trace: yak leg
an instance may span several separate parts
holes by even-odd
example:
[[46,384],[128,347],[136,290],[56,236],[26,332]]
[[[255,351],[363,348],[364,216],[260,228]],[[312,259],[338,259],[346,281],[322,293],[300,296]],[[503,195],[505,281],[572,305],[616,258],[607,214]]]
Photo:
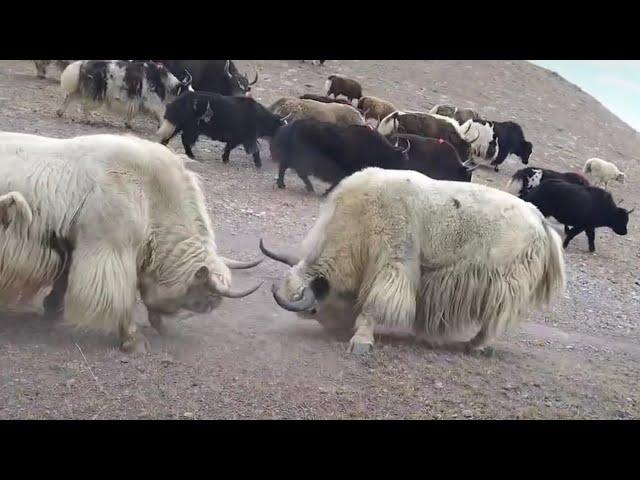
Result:
[[71,264],[71,252],[64,259],[64,267],[59,277],[55,281],[52,290],[44,300],[43,304],[45,317],[53,319],[59,315],[64,310],[64,300],[69,281],[69,275]]
[[194,155],[192,151],[192,147],[196,142],[198,138],[197,130],[188,127],[183,130],[181,135],[181,139],[185,153],[190,159],[195,159]]
[[58,117],[62,117],[71,103],[78,98],[77,94],[73,93],[67,93],[64,98],[63,102],[61,106],[56,112],[56,113]]
[[162,317],[160,313],[153,311],[148,311],[148,320],[152,327],[161,335],[166,335],[166,329],[163,323]]
[[222,162],[224,163],[228,163],[231,151],[235,148],[241,143],[239,142],[228,142],[225,146],[222,157]]
[[[136,300],[137,286],[137,252],[134,248],[113,244],[109,241],[95,238],[100,232],[93,232],[78,239],[74,253],[74,260],[70,267],[68,289],[65,298],[65,321],[79,328],[117,332],[122,350],[127,352],[144,353],[148,351],[149,343],[138,329],[133,318],[133,312]],[[115,238],[119,244],[123,240]]]
[[595,253],[595,229],[593,228],[586,228],[586,233],[588,240],[589,251],[593,253],[594,251]]
[[284,190],[285,186],[284,179],[286,170],[288,169],[288,165],[287,165],[283,162],[282,161],[279,165],[277,181],[277,187]]
[[35,66],[37,71],[37,77],[42,79],[46,78],[46,76],[47,66],[49,62],[45,60],[37,60],[33,62],[35,62]]
[[[399,262],[391,262],[381,268],[374,263],[367,268],[369,272],[377,270],[373,279],[364,283],[369,286],[366,290],[359,293],[364,299],[361,312],[356,319],[355,324],[356,331],[348,346],[348,352],[356,354],[364,354],[372,350],[374,343],[374,329],[377,322],[387,325],[396,325],[406,327],[410,327],[415,324],[416,306],[416,287],[419,280],[419,272]],[[416,258],[411,252],[389,252],[394,255],[397,253],[409,258]],[[365,271],[365,278],[371,274]]]
[[584,231],[586,229],[579,227],[574,227],[570,229],[563,243],[563,248],[566,249],[573,238]]
[[125,119],[124,125],[126,129],[132,129],[132,127],[131,123],[136,113],[136,108],[135,104],[131,103],[130,102],[127,106],[127,111]]
[[312,193],[315,191],[313,186],[309,179],[308,175],[304,174],[299,174],[300,177],[304,183],[307,191],[311,193]]
[[327,196],[340,182],[338,182],[333,184],[324,192],[323,196]]

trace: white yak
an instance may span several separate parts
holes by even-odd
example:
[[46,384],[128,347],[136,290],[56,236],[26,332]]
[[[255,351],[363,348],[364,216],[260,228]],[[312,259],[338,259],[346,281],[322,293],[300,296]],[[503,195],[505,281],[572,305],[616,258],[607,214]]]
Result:
[[280,306],[305,318],[315,318],[329,329],[356,329],[348,348],[354,352],[366,352],[373,346],[375,325],[411,328],[420,336],[443,338],[475,326],[477,333],[469,342],[453,342],[448,346],[468,351],[478,348],[518,321],[528,307],[549,303],[554,295],[562,291],[565,283],[563,254],[559,236],[535,207],[505,192],[478,184],[433,180],[417,172],[368,168],[343,180],[322,205],[318,219],[304,240],[302,258],[271,252],[260,242],[262,253],[292,266],[284,280],[273,285],[274,298]]
[[48,299],[51,309],[64,307],[65,322],[77,327],[118,333],[124,351],[146,351],[148,343],[136,326],[132,316],[138,290],[149,312],[149,321],[159,331],[163,331],[161,314],[172,314],[182,308],[201,313],[210,311],[225,297],[237,298],[252,293],[258,286],[242,292],[232,290],[230,268],[251,268],[261,261],[242,263],[218,255],[213,231],[196,175],[186,169],[181,159],[164,146],[131,136],[96,135],[59,139],[0,131],[0,218],[4,227],[0,232],[0,308],[30,301],[43,289],[54,287]]

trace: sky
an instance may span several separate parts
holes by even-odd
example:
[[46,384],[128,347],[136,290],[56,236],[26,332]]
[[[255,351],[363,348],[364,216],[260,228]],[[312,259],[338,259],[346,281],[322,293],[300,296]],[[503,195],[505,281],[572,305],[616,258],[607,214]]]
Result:
[[637,131],[640,131],[640,61],[636,60],[531,60],[532,63],[556,72],[566,79],[594,97],[607,108]]

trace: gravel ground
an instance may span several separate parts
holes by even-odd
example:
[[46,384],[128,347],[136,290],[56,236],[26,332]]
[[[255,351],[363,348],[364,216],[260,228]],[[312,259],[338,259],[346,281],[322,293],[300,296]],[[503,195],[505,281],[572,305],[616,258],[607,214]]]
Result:
[[[307,322],[277,308],[266,288],[243,300],[226,300],[219,309],[208,315],[182,315],[168,324],[169,332],[164,338],[145,326],[153,351],[147,356],[126,356],[117,349],[115,338],[78,333],[36,317],[3,317],[0,323],[0,418],[158,419],[251,418],[539,419],[568,418],[639,418],[640,307],[640,230],[633,216],[626,238],[604,229],[596,231],[596,254],[588,253],[585,235],[576,238],[567,250],[568,292],[549,311],[532,313],[523,325],[494,343],[494,356],[467,356],[428,349],[400,335],[381,334],[374,353],[364,358],[346,354],[346,341],[328,336],[316,322]],[[639,205],[640,166],[635,155],[640,149],[639,135],[579,88],[546,70],[522,61],[327,61],[323,67],[291,61],[255,61],[260,73],[255,97],[267,105],[281,96],[320,92],[326,76],[337,71],[362,81],[365,92],[388,99],[401,108],[424,109],[444,102],[477,109],[485,118],[518,121],[534,145],[530,165],[576,171],[591,155],[609,159],[628,175],[628,184],[611,186],[615,199],[624,199],[627,209]],[[188,165],[203,177],[206,197],[222,254],[242,258],[255,258],[260,235],[275,247],[298,244],[315,220],[321,197],[307,194],[301,181],[290,171],[286,191],[275,189],[275,170],[264,147],[264,168],[259,172],[241,148],[233,152],[228,166],[221,163],[222,145],[202,140],[193,151],[200,161]],[[92,126],[82,124],[74,106],[62,120],[54,114],[62,98],[53,69],[46,80],[36,79],[32,61],[0,61],[0,129],[59,137],[103,132],[124,133],[123,120],[100,110]],[[235,273],[235,283],[246,286],[258,277],[268,284],[284,272],[283,266],[267,260],[253,271]],[[501,188],[520,165],[506,162],[499,173],[479,169],[474,181]],[[154,123],[142,116],[134,121],[135,134],[153,139]],[[183,154],[178,137],[169,146]],[[146,325],[144,311],[139,306],[139,322]],[[249,62],[239,61],[239,68],[250,71]]]

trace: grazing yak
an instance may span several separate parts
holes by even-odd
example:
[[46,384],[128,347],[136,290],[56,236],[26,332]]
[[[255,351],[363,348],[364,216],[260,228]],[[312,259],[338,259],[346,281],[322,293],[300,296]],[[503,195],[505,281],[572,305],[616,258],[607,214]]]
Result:
[[89,112],[104,105],[112,109],[126,112],[125,126],[131,129],[131,121],[139,111],[153,113],[160,124],[163,118],[166,104],[186,90],[190,88],[190,78],[180,81],[163,66],[150,62],[111,60],[86,60],[73,62],[62,73],[60,83],[65,95],[62,106],[57,111],[57,116],[62,116],[72,101],[80,101],[85,120],[89,122]]
[[626,235],[629,216],[635,209],[627,210],[616,205],[610,193],[598,187],[569,183],[562,179],[551,179],[543,182],[523,196],[524,200],[536,206],[545,217],[553,217],[565,226],[566,236],[562,246],[566,248],[574,237],[583,232],[587,235],[590,253],[595,251],[595,229],[599,227],[610,227],[617,235]]
[[[164,146],[131,136],[97,135],[58,139],[15,133],[0,133],[0,194],[4,195],[0,208],[0,218],[11,220],[0,236],[0,308],[18,301],[29,303],[40,292],[53,285],[51,304],[63,303],[65,322],[76,327],[117,333],[124,351],[146,351],[148,344],[132,318],[138,292],[148,310],[150,324],[162,333],[162,315],[174,313],[181,309],[204,313],[216,307],[223,297],[238,298],[253,293],[258,287],[243,291],[232,290],[230,268],[250,268],[261,261],[241,263],[218,255],[214,234],[196,175],[185,168],[182,160]],[[26,204],[16,195],[12,191],[19,191]]]
[[396,111],[382,120],[377,128],[378,132],[384,135],[389,135],[393,133],[401,133],[418,135],[430,138],[441,138],[453,146],[464,163],[471,159],[471,144],[479,138],[481,133],[477,130],[471,131],[472,120],[460,126],[455,120],[448,117],[420,112],[414,112]]
[[608,183],[615,180],[621,183],[625,183],[625,173],[621,172],[613,163],[597,158],[591,158],[586,161],[583,169],[584,173],[591,178],[595,185],[602,185],[606,191]]
[[391,142],[397,142],[401,139],[410,142],[411,147],[408,153],[409,159],[407,166],[408,169],[417,171],[428,176],[433,179],[438,180],[445,180],[467,182],[471,182],[472,177],[472,173],[478,166],[470,167],[464,165],[458,154],[453,146],[447,142],[441,139],[427,138],[416,135],[404,134],[395,134],[388,137]]
[[536,187],[543,182],[552,179],[559,179],[567,182],[585,186],[589,185],[589,181],[581,174],[572,172],[558,172],[553,170],[535,167],[528,167],[519,170],[515,173],[506,185],[506,191],[522,198],[527,192]]
[[192,86],[196,91],[200,91],[216,93],[227,96],[251,96],[251,87],[257,83],[258,79],[258,72],[254,65],[255,75],[254,80],[249,82],[247,75],[240,73],[234,63],[230,60],[167,60],[161,62],[178,78],[183,78],[188,75],[192,75]]
[[[313,65],[324,65],[324,64],[326,60],[313,60],[311,61]],[[301,60],[301,62],[305,63],[305,60]]]
[[323,103],[338,103],[346,105],[352,105],[348,101],[340,98],[334,98],[321,95],[311,94],[304,94],[299,97],[300,99],[307,100],[312,100],[317,101]]
[[192,148],[201,134],[214,140],[226,143],[222,158],[223,163],[228,163],[230,154],[233,149],[242,144],[246,153],[253,156],[255,166],[260,168],[262,164],[257,142],[259,138],[272,137],[280,127],[286,123],[285,119],[268,111],[265,107],[250,97],[234,97],[205,92],[186,92],[167,106],[163,122],[157,133],[162,144],[166,145],[172,137],[181,132],[182,144],[188,157],[194,159]]
[[42,79],[46,78],[47,68],[52,62],[61,73],[71,62],[71,60],[34,60],[36,71],[36,76]]
[[320,122],[313,119],[297,120],[278,131],[271,144],[271,158],[279,164],[277,183],[278,188],[285,188],[284,179],[287,168],[293,168],[305,184],[307,191],[313,192],[314,188],[309,179],[310,174],[332,185],[324,192],[325,196],[344,178],[364,168],[371,166],[392,169],[408,168],[407,153],[411,147],[409,141],[405,140],[406,147],[393,146],[384,136],[366,126],[354,125],[343,126],[327,122]]
[[371,118],[376,119],[380,123],[383,118],[385,118],[398,110],[392,103],[373,96],[362,96],[358,102],[358,108],[366,119]]
[[313,100],[295,98],[291,97],[283,97],[270,106],[269,110],[273,113],[284,117],[285,116],[292,121],[303,119],[311,119],[343,125],[365,125],[366,121],[357,109],[349,105],[344,105],[336,103],[325,103]]
[[563,290],[565,281],[563,254],[559,236],[535,207],[505,192],[474,183],[436,181],[416,172],[368,168],[342,181],[321,207],[318,219],[304,240],[302,258],[271,252],[260,242],[263,253],[292,267],[282,281],[273,284],[272,293],[278,305],[305,318],[314,318],[331,330],[355,330],[348,349],[356,354],[372,349],[375,326],[412,328],[417,334],[445,337],[475,327],[476,334],[468,342],[455,342],[449,346],[468,351],[478,348],[518,321],[529,307],[549,303],[553,296]]
[[342,95],[346,97],[351,104],[354,99],[358,99],[362,97],[362,86],[356,81],[343,76],[342,75],[334,74],[335,75],[330,75],[325,83],[325,88],[327,92],[327,96],[333,95],[335,97]]

